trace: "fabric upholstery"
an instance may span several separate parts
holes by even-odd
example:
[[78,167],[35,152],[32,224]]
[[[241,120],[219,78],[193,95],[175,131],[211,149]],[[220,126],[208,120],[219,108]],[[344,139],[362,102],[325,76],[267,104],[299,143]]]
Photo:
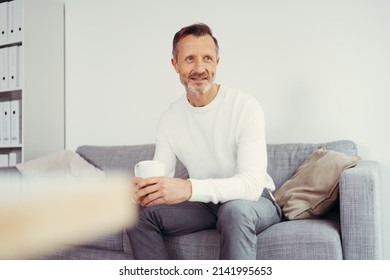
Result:
[[64,150],[31,160],[17,164],[16,167],[21,174],[26,178],[37,178],[41,179],[47,176],[52,180],[57,176],[62,177],[66,176],[70,178],[72,177],[76,180],[82,180],[89,179],[104,178],[104,172],[88,163],[86,160],[76,153],[68,150]]
[[[78,148],[76,152],[82,156],[87,161],[91,164],[105,171],[120,171],[129,174],[129,176],[133,176],[135,164],[143,160],[149,160],[153,158],[155,148],[155,144],[144,144],[146,145],[123,146],[91,146],[85,145]],[[131,254],[131,249],[128,243],[126,232],[119,232],[113,235],[103,237],[100,239],[89,242],[85,247],[90,248],[106,249],[110,248],[117,251],[125,251]],[[182,163],[177,161],[175,177],[188,178],[188,173]]]
[[341,234],[343,242],[342,245],[345,259],[380,259],[383,257],[382,246],[382,218],[380,210],[381,203],[380,166],[377,161],[360,161],[356,166],[343,172],[340,178],[340,216]]
[[[283,222],[270,227],[258,236],[257,259],[338,259],[355,258],[360,259],[381,257],[379,246],[380,242],[380,223],[377,218],[371,221],[371,217],[379,211],[376,205],[377,201],[366,191],[363,209],[372,208],[368,213],[368,218],[362,210],[350,211],[349,206],[354,203],[350,193],[355,182],[349,182],[349,175],[345,178],[346,174],[354,173],[355,167],[343,172],[340,181],[340,196],[341,206],[337,207],[320,219],[300,220]],[[341,152],[349,156],[357,156],[357,149],[355,143],[347,140],[342,140],[327,143],[313,144],[268,144],[268,172],[274,180],[276,187],[279,187],[295,173],[298,168],[311,153],[323,145],[329,150]],[[76,151],[91,163],[104,170],[111,169],[126,169],[131,175],[135,164],[141,160],[152,159],[154,151],[154,144],[150,145],[106,147],[82,146]],[[219,233],[215,230],[209,230],[182,236],[164,236],[171,258],[176,259],[217,259],[219,254]],[[182,164],[178,163],[175,176],[185,178],[189,176]],[[368,179],[361,179],[372,176],[359,169],[357,174],[363,187]],[[122,239],[125,252],[132,258],[128,243],[127,236],[123,235]],[[378,187],[378,183],[375,179],[372,188],[376,194]],[[358,228],[360,234],[354,238],[352,229]],[[364,219],[366,226],[360,227],[358,220]],[[357,167],[364,165],[364,161],[358,163]],[[362,239],[367,243],[361,248]],[[370,228],[375,228],[375,233],[371,232]],[[363,233],[369,236],[366,241]],[[84,246],[82,250],[90,250]],[[345,200],[347,205],[342,205]],[[361,195],[355,193],[354,196]]]
[[327,212],[335,202],[338,196],[338,182],[342,171],[355,165],[360,158],[356,156],[351,157],[344,154],[321,147],[309,155],[291,178],[286,181],[274,194],[276,200],[282,209],[285,217],[289,220],[312,218],[318,218]]
[[295,173],[297,169],[304,161],[307,157],[317,149],[324,146],[328,150],[332,150],[346,154],[348,156],[357,156],[357,148],[354,142],[347,140],[340,140],[334,142],[315,144],[294,143],[292,144],[267,144],[268,164],[267,171],[273,179],[277,190],[280,186],[285,182]]
[[[289,221],[284,221],[270,227],[258,235],[257,259],[378,259],[382,258],[381,243],[380,190],[380,170],[378,162],[362,160],[353,168],[343,171],[339,181],[340,203],[324,216],[318,219],[308,219]],[[274,180],[277,188],[290,178],[309,155],[321,146],[325,146],[329,150],[341,152],[349,156],[357,156],[356,144],[347,140],[315,144],[267,144],[268,156],[268,172]],[[152,159],[154,152],[154,144],[149,145],[100,147],[96,146],[81,146],[77,151],[82,157],[95,166],[104,170],[120,169],[132,174],[135,163],[141,160]],[[164,236],[171,258],[177,259],[217,259],[219,254],[219,233],[215,230],[208,230],[182,236]],[[126,233],[119,232],[88,243],[44,258],[63,259],[133,259]],[[177,172],[183,177],[188,176],[184,167],[178,164]]]
[[283,222],[270,227],[258,236],[257,259],[286,260],[296,259],[301,260],[311,260],[324,259],[333,260],[342,259],[343,255],[341,245],[341,240],[339,232],[339,224],[337,219],[305,219]]
[[[274,260],[303,259],[342,259],[342,252],[338,221],[336,220],[325,219],[323,220],[303,220],[288,222],[283,222],[270,227],[260,234],[258,236],[257,259]],[[166,236],[165,238],[170,254],[173,259],[192,259],[195,254],[201,259],[218,259],[219,255],[219,233],[215,230],[205,230],[207,231],[197,232],[181,236]],[[306,231],[301,231],[303,227]]]
[[71,248],[61,251],[59,251],[49,256],[42,256],[41,260],[42,259],[65,260],[127,260],[132,259],[132,256],[121,251],[117,251],[90,247],[80,246],[82,247],[75,247]]
[[[125,172],[132,176],[134,175],[134,165],[143,160],[149,160],[153,159],[155,148],[155,144],[144,144],[146,145],[122,146],[80,146],[76,152],[78,153],[90,163],[95,166],[105,171],[120,171]],[[188,177],[188,173],[186,169],[180,161],[178,161],[176,167],[175,177],[187,179]]]

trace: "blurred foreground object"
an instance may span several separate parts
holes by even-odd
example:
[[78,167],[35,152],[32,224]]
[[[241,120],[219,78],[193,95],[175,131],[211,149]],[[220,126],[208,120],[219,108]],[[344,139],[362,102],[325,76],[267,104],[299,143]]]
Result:
[[1,201],[0,206],[0,259],[23,259],[50,253],[55,250],[82,243],[122,229],[133,225],[137,218],[137,208],[132,199],[132,189],[128,177],[116,174],[95,180],[78,181],[72,180],[51,180],[47,177],[43,180],[24,180],[10,187],[22,190],[19,197]]

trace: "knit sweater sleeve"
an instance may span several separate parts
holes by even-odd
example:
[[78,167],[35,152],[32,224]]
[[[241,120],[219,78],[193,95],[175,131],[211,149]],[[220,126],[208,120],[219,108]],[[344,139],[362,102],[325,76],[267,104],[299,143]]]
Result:
[[267,157],[263,111],[261,105],[257,102],[250,102],[242,112],[237,138],[237,173],[233,176],[229,178],[213,179],[190,179],[192,186],[192,194],[191,201],[222,203],[230,200],[241,199],[257,201],[265,187],[272,189],[273,187],[272,179],[267,174]]
[[164,114],[160,119],[157,129],[156,134],[156,147],[154,156],[154,160],[162,161],[165,165],[165,172],[167,177],[173,177],[175,173],[175,169],[177,158],[174,152],[171,147],[166,130],[164,118]]

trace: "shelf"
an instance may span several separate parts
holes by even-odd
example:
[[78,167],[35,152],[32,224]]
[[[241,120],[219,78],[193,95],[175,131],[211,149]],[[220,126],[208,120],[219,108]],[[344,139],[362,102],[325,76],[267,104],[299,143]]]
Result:
[[[18,103],[13,101],[20,101],[19,114],[20,118],[19,129],[19,141],[13,141],[20,144],[7,144],[8,140],[0,143],[0,154],[20,154],[19,162],[27,161],[36,158],[64,149],[65,145],[64,82],[64,5],[61,1],[45,0],[18,0],[6,1],[0,0],[0,3],[8,2],[8,13],[11,13],[13,20],[17,19],[13,26],[14,36],[8,36],[0,43],[0,51],[17,51],[17,55],[11,53],[18,58],[20,63],[17,74],[7,75],[10,77],[14,76],[19,83],[9,84],[4,83],[0,92],[0,102]],[[18,17],[13,15],[19,11]]]
[[1,101],[18,100],[22,100],[22,94],[23,90],[21,89],[13,89],[15,90],[10,90],[0,91],[0,103]]
[[22,88],[13,88],[15,89],[2,90],[0,91],[0,95],[3,94],[9,94],[16,93],[22,91]]
[[17,41],[13,42],[8,42],[4,44],[0,44],[0,48],[10,47],[15,46],[20,46],[22,45],[22,41]]
[[16,145],[11,145],[7,146],[9,145],[3,146],[5,145],[0,145],[0,149],[15,149],[22,148],[22,144],[14,144]]

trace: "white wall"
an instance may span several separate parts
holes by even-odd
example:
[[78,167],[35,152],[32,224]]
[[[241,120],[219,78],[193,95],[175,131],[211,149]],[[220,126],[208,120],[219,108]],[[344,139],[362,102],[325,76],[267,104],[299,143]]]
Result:
[[318,1],[308,0],[250,1],[188,1],[172,0],[168,1],[88,0],[66,0],[66,132],[67,148],[75,150],[81,144],[110,145],[152,143],[157,120],[164,109],[174,100],[183,94],[183,89],[170,63],[171,41],[174,34],[180,27],[196,22],[204,22],[210,25],[220,42],[221,54],[218,76],[218,82],[250,92],[260,100],[265,109],[267,125],[268,143],[303,142],[322,142],[339,139],[350,139],[356,141],[361,156],[365,159],[380,161],[382,167],[384,243],[385,258],[390,260],[390,188],[390,156],[388,146],[390,139],[389,127],[390,113],[390,0],[336,0]]

